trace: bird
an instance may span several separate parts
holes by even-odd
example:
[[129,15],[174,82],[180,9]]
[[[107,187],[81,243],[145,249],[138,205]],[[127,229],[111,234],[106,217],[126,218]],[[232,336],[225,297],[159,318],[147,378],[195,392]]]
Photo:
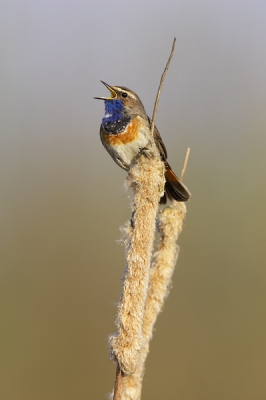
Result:
[[105,113],[100,128],[100,137],[103,145],[115,162],[124,170],[129,171],[137,156],[144,150],[150,147],[154,142],[165,167],[165,183],[164,192],[160,200],[160,204],[166,204],[167,200],[175,200],[179,202],[186,202],[190,197],[190,193],[183,183],[180,182],[167,161],[167,151],[156,125],[152,137],[151,130],[151,122],[139,97],[131,90],[123,86],[109,86],[106,82],[101,81],[107,88],[110,92],[110,97],[94,97],[94,99],[104,100],[105,106]]

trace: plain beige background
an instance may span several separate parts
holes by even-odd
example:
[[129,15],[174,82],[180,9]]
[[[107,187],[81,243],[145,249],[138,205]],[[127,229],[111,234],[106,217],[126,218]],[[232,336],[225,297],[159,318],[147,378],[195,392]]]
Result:
[[170,296],[157,322],[144,382],[143,399],[186,400],[266,400],[266,267],[265,246],[266,114],[266,2],[254,0],[214,1],[208,0],[122,1],[46,0],[2,0],[0,17],[1,91],[0,167],[1,183],[0,349],[0,398],[4,400],[67,400],[104,399],[113,386],[115,367],[108,359],[107,334],[115,331],[116,303],[119,299],[124,262],[124,249],[115,242],[120,238],[119,228],[130,215],[128,195],[122,188],[126,173],[117,167],[101,145],[98,132],[103,112],[103,103],[93,100],[93,96],[104,96],[107,92],[100,79],[110,84],[128,86],[139,95],[151,116],[159,81],[171,48],[173,37],[177,37],[176,52],[166,79],[159,105],[157,124],[169,152],[169,161],[176,173],[180,175],[186,148],[192,147],[185,182],[192,194],[184,230],[180,239],[181,250]]

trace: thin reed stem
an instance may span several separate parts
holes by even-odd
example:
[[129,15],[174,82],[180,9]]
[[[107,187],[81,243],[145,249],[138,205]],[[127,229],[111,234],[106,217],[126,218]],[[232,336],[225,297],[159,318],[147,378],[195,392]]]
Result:
[[190,149],[188,146],[187,150],[183,166],[182,170],[181,175],[180,181],[182,182],[182,180],[183,180],[187,165],[189,156],[190,154]]
[[117,363],[116,376],[114,388],[114,393],[113,400],[122,400],[123,375],[121,370],[118,364]]
[[170,65],[172,58],[174,54],[176,40],[176,36],[173,41],[172,48],[170,55],[161,78],[154,106],[154,108],[151,123],[151,131],[152,135],[153,135],[155,123],[157,112],[158,105],[160,97],[163,84],[165,77]]

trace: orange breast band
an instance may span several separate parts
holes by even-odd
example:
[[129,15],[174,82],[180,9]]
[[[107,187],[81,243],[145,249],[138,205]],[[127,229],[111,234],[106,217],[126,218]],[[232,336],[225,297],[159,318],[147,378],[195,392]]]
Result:
[[123,133],[115,134],[109,134],[105,132],[103,133],[103,137],[106,143],[107,143],[111,146],[116,145],[126,144],[132,142],[138,138],[138,134],[141,123],[138,117],[129,123]]

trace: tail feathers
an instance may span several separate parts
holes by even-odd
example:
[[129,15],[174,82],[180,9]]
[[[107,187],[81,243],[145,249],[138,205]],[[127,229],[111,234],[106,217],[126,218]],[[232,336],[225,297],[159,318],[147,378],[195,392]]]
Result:
[[165,186],[165,191],[168,197],[168,198],[173,199],[179,202],[184,202],[188,200],[190,196],[190,194],[184,185],[183,185],[178,181],[179,182],[174,182],[166,181]]
[[184,202],[188,200],[190,196],[190,194],[188,190],[179,180],[170,167],[169,164],[166,164],[165,179],[166,177],[165,189],[165,193],[160,202],[161,204],[165,204],[167,199],[166,194],[169,199],[173,199],[179,202]]

